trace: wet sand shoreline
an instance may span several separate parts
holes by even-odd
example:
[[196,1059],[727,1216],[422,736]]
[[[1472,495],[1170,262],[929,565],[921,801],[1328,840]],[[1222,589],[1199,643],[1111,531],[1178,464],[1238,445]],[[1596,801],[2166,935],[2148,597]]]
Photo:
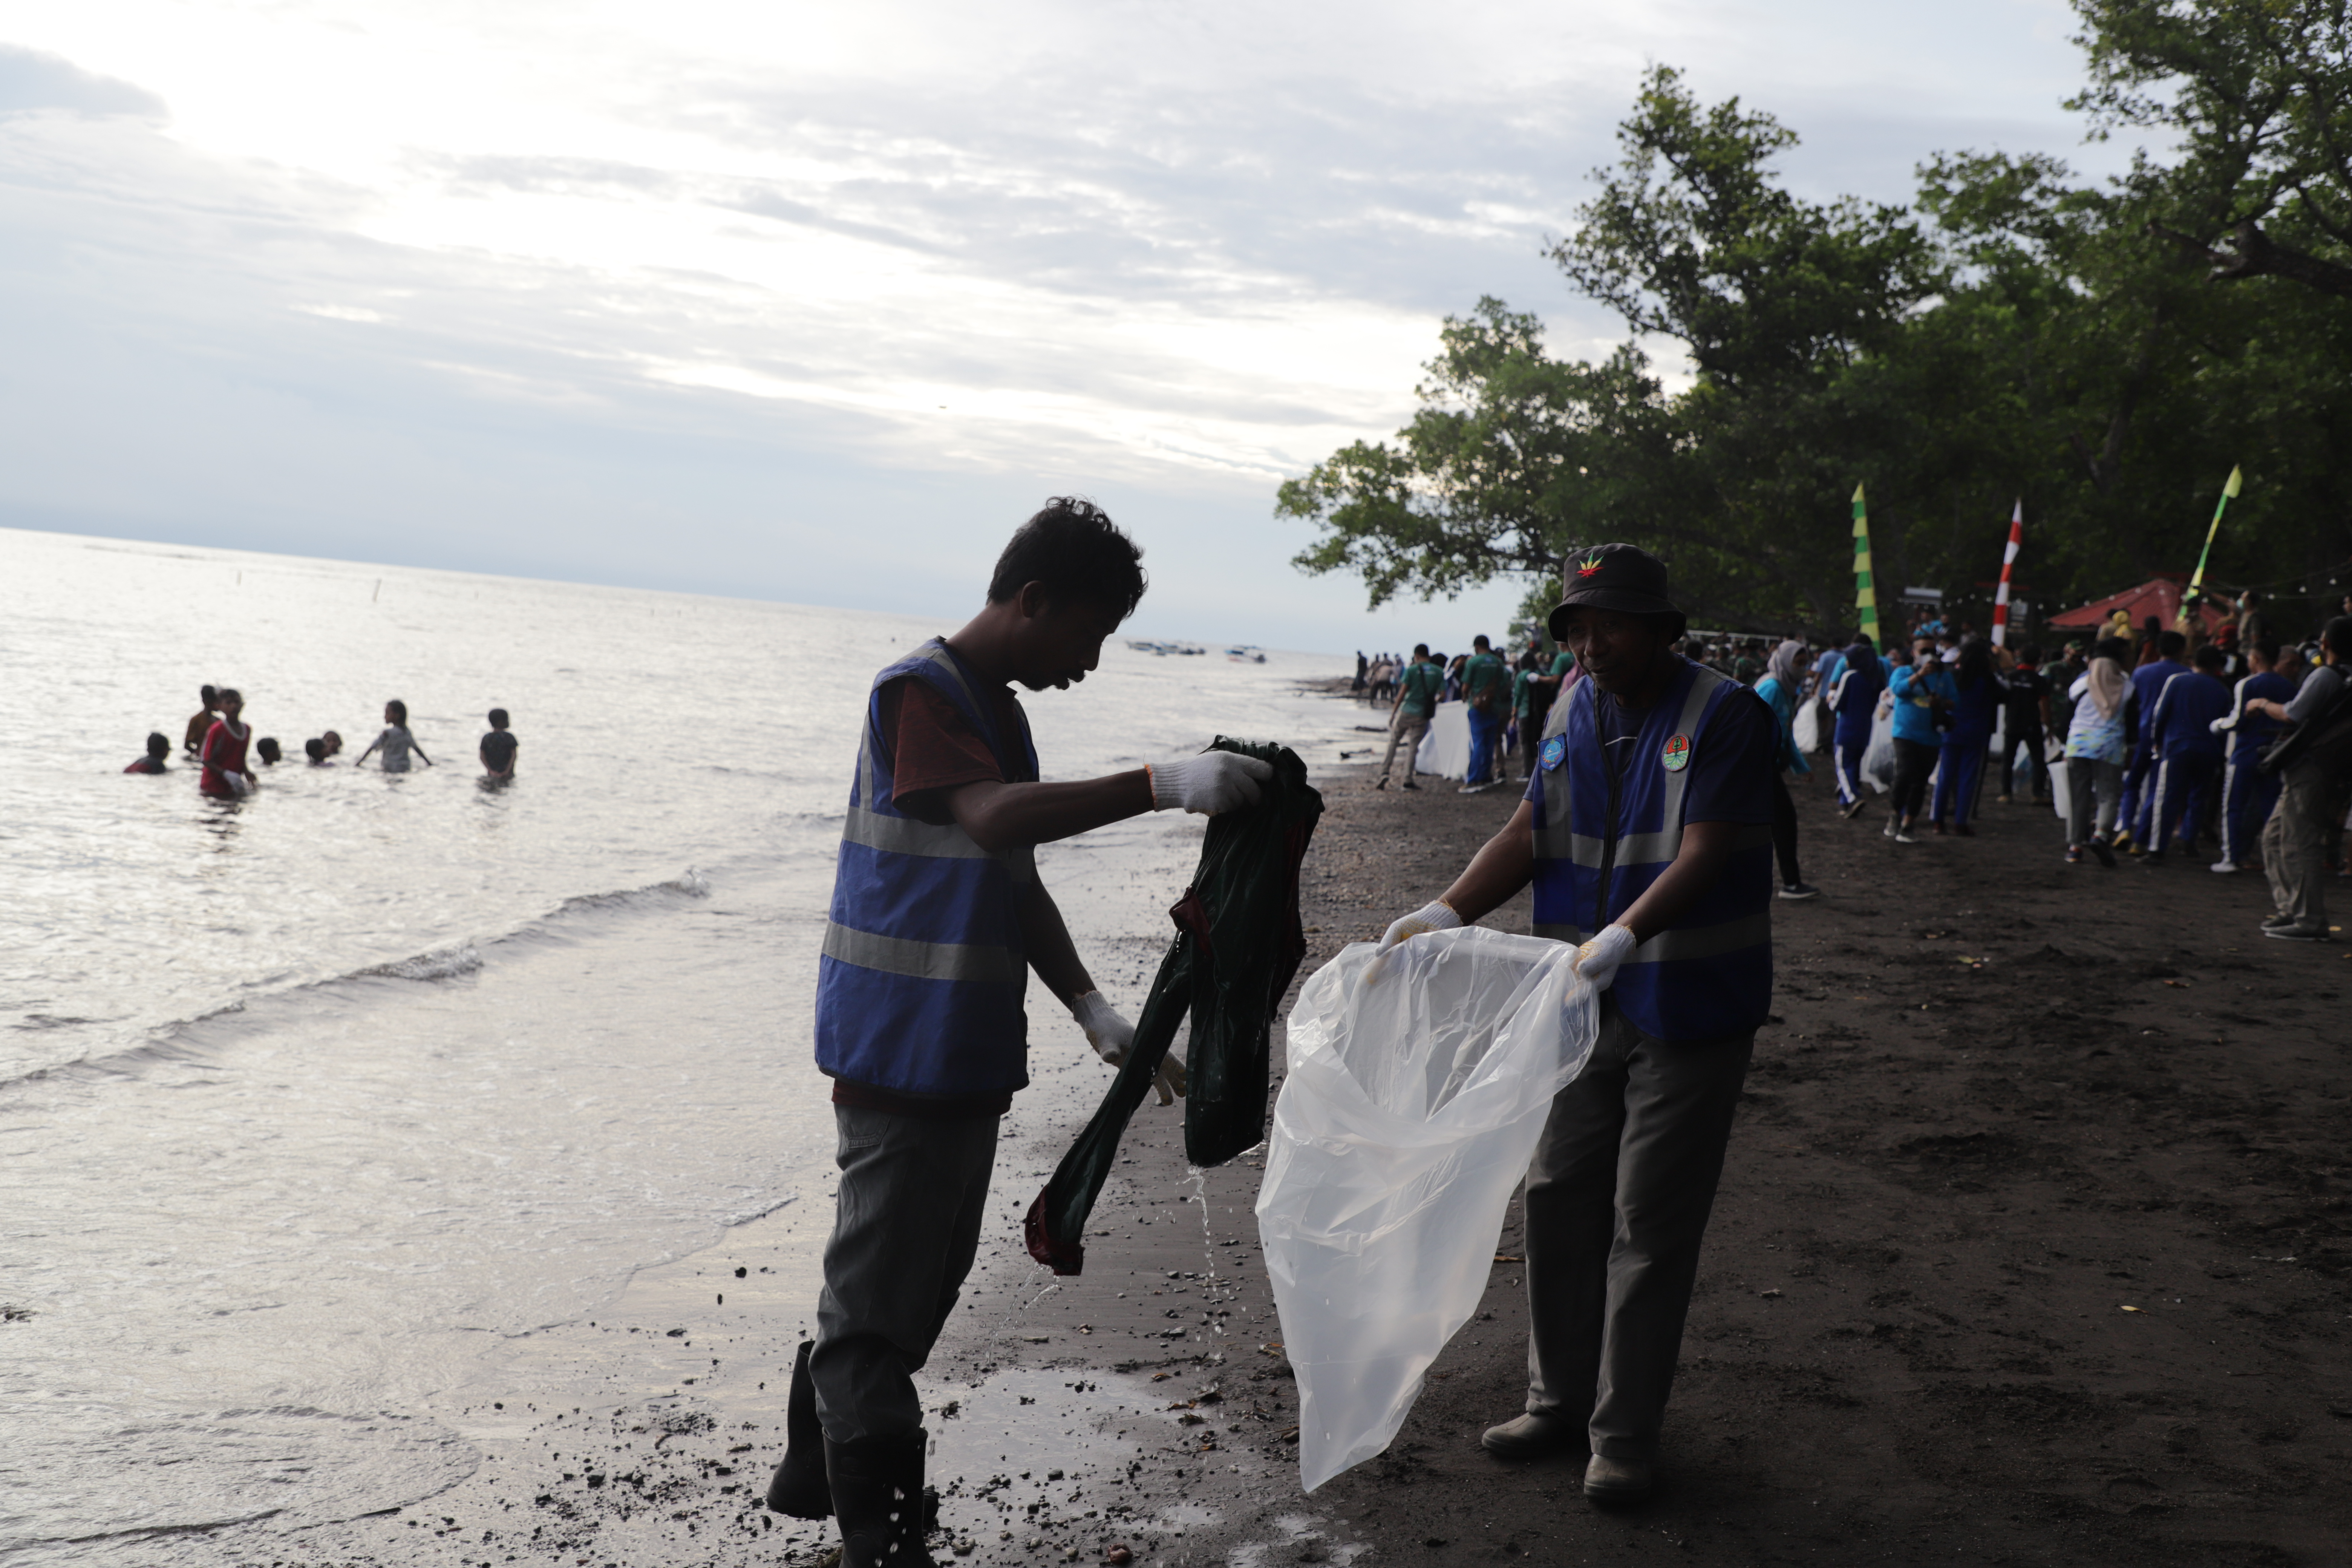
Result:
[[[1020,1250],[1019,1218],[1101,1091],[1093,1064],[1046,1059],[1004,1128],[982,1258],[925,1380],[948,1534],[933,1549],[974,1563],[1097,1562],[1120,1543],[1140,1563],[1618,1561],[1655,1551],[1696,1563],[2338,1563],[2352,1527],[2352,1201],[2347,1195],[2346,948],[2263,942],[2258,888],[2193,867],[2063,868],[2055,818],[2032,805],[1990,806],[1981,837],[1902,847],[1832,815],[1820,777],[1799,791],[1808,876],[1827,896],[1776,909],[1776,1020],[1761,1035],[1685,1341],[1659,1499],[1626,1514],[1589,1510],[1570,1459],[1507,1468],[1476,1449],[1476,1432],[1520,1407],[1526,1331],[1513,1207],[1486,1309],[1448,1349],[1391,1452],[1302,1498],[1290,1436],[1297,1409],[1255,1240],[1255,1156],[1195,1176],[1184,1168],[1175,1112],[1141,1112],[1088,1231],[1087,1273],[1057,1282]],[[679,1563],[820,1563],[834,1536],[759,1512],[829,1201],[812,1196],[640,1280],[599,1326],[572,1326],[528,1380],[538,1410],[467,1412],[486,1468],[456,1490],[401,1512],[315,1531],[303,1550],[249,1535],[233,1562]],[[1436,892],[1513,807],[1510,794],[1374,793],[1360,771],[1334,778],[1304,885],[1312,969]]]

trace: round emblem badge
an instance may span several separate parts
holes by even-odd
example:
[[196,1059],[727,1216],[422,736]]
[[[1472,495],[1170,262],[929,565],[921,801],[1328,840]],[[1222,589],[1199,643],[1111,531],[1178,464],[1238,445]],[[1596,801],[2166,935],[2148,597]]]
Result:
[[1670,737],[1662,748],[1662,763],[1668,772],[1680,772],[1688,764],[1691,753],[1691,741],[1685,733],[1676,733]]
[[1539,767],[1545,771],[1556,770],[1564,759],[1566,745],[1565,737],[1556,735],[1543,742],[1538,754]]

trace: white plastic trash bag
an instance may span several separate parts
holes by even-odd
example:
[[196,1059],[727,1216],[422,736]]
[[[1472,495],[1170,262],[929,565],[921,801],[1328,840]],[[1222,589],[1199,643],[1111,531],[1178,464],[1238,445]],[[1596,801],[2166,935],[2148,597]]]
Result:
[[1804,754],[1815,754],[1822,751],[1822,731],[1820,703],[1809,696],[1800,700],[1791,727],[1791,737],[1798,752]]
[[1861,765],[1863,780],[1881,795],[1893,790],[1895,768],[1891,714],[1881,712],[1874,715],[1869,739],[1866,743]]
[[1306,1491],[1386,1448],[1419,1394],[1426,1368],[1481,1302],[1509,1195],[1525,1173],[1554,1097],[1584,1067],[1598,1031],[1598,996],[1573,971],[1575,949],[1568,943],[1474,928],[1415,936],[1376,961],[1373,944],[1350,945],[1308,980],[1288,1019],[1287,1075],[1276,1106],[1257,1216],[1288,1359],[1299,1381],[1301,1478]]

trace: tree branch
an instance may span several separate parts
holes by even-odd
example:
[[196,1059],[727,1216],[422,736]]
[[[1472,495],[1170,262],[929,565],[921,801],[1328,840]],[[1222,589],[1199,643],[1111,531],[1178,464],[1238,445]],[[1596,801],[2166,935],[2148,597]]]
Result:
[[2352,298],[2352,268],[2277,243],[2263,232],[2258,223],[2250,220],[2238,223],[2230,231],[2227,248],[2221,248],[2152,220],[2145,231],[2172,241],[2187,254],[2201,258],[2210,264],[2209,280],[2230,283],[2257,277],[2279,277],[2324,292]]

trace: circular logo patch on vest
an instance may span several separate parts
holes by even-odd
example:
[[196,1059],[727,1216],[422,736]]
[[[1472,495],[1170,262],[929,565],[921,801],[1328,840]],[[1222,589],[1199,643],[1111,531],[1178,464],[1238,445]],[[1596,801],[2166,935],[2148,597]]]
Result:
[[1681,772],[1689,763],[1691,752],[1691,740],[1685,733],[1675,733],[1668,739],[1662,749],[1661,758],[1664,767],[1669,772]]
[[1539,767],[1545,771],[1552,771],[1560,766],[1565,755],[1566,744],[1564,736],[1556,735],[1543,742],[1538,754]]

